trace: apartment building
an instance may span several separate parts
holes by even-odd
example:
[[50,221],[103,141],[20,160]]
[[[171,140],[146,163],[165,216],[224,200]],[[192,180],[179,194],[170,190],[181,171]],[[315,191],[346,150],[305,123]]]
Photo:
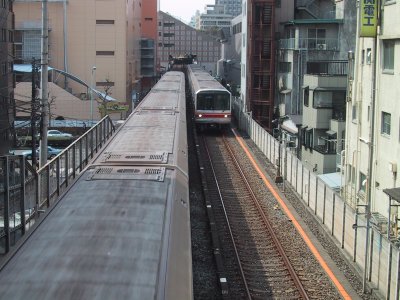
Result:
[[220,57],[220,43],[213,37],[203,31],[199,31],[166,13],[159,11],[158,16],[158,41],[157,54],[159,59],[161,71],[168,69],[169,61],[169,55],[176,57],[181,55],[190,54],[198,55],[197,56],[198,63],[208,72],[216,75],[216,64]]
[[[400,32],[399,21],[400,5],[399,1],[384,1],[380,10],[376,4],[366,8],[362,2],[360,9],[362,13],[358,25],[360,29],[355,56],[353,83],[347,106],[348,118],[346,124],[346,138],[344,194],[347,202],[356,205],[370,205],[372,213],[383,217],[386,223],[391,219],[392,234],[400,228],[398,207],[394,206],[400,201],[399,197],[394,197],[391,202],[388,195],[388,190],[392,190],[392,196],[399,192],[400,181],[397,175],[400,162],[400,111],[398,102],[400,93],[400,66],[397,62],[400,58]],[[377,13],[381,16],[381,26],[378,26]]]
[[13,42],[14,38],[13,33],[14,24],[13,1],[1,1],[0,11],[1,31],[2,33],[0,47],[0,62],[1,66],[0,83],[0,155],[7,154],[10,149],[13,145],[15,138],[14,122],[15,114],[15,105],[13,89],[14,84],[13,73],[13,63],[14,51]]
[[[75,95],[81,95],[88,92],[87,87],[77,82],[81,80],[101,92],[107,89],[109,94],[118,101],[131,103],[132,96],[138,92],[137,86],[140,76],[140,49],[141,1],[137,0],[100,1],[92,0],[71,0],[67,1],[56,0],[48,2],[49,30],[49,65],[56,69],[63,70],[75,79],[59,77],[57,83]],[[41,3],[33,0],[14,0],[15,18],[15,28],[18,38],[16,47],[17,51],[17,58],[20,63],[30,64],[33,58],[40,58]]]
[[[346,111],[347,70],[348,66],[347,59],[348,51],[354,51],[355,45],[356,4],[352,1],[338,1],[334,3],[328,0],[321,1],[297,1],[294,6],[293,17],[282,24],[283,28],[279,42],[277,60],[277,87],[275,99],[281,115],[291,119],[281,122],[286,142],[294,142],[304,165],[318,174],[335,173],[340,170],[340,156],[344,146]],[[335,176],[340,185],[340,173]]]

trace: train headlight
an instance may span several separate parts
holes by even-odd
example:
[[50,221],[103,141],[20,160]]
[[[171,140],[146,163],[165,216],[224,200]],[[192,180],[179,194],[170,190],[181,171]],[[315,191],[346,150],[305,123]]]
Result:
[[225,118],[228,118],[228,115],[224,115]]
[[203,118],[201,117],[204,115],[200,114],[198,116],[199,118]]

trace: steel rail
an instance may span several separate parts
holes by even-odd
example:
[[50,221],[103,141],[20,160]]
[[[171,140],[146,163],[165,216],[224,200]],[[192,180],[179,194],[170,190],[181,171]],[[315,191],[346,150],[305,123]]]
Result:
[[300,294],[303,299],[308,300],[309,298],[302,284],[300,279],[296,273],[279,240],[275,233],[271,224],[264,212],[248,181],[238,161],[235,156],[233,151],[231,147],[226,139],[225,134],[223,137],[223,141],[233,161],[235,166],[239,172],[253,200],[253,202],[256,206],[264,223],[274,242],[296,286]]
[[224,202],[217,177],[215,171],[206,139],[203,135],[203,141],[207,154],[210,164],[213,175],[213,177],[217,187],[218,193],[222,206],[224,213],[225,219],[227,223],[227,226],[229,230],[229,234],[231,238],[233,245],[236,257],[240,271],[243,282],[245,286],[246,292],[248,299],[252,299],[250,291],[244,272],[240,259],[231,227],[228,216],[225,206]]

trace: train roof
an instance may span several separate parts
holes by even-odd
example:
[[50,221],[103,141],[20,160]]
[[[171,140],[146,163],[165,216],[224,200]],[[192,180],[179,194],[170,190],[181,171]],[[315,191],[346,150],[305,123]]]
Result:
[[[0,273],[0,291],[3,297],[9,299],[22,299],[28,297],[35,299],[173,299],[172,294],[189,300],[192,296],[191,268],[177,268],[178,264],[191,266],[191,252],[188,201],[188,191],[184,188],[187,183],[187,156],[182,154],[186,149],[185,85],[183,73],[169,72],[149,93],[96,159],[89,169],[85,171],[41,222]],[[172,291],[167,291],[171,279],[177,281]],[[167,270],[173,274],[172,279],[166,277]]]
[[190,80],[191,84],[192,83],[194,90],[196,93],[207,90],[220,91],[230,93],[225,87],[212,76],[202,68],[198,65],[190,65],[189,67],[188,65]]

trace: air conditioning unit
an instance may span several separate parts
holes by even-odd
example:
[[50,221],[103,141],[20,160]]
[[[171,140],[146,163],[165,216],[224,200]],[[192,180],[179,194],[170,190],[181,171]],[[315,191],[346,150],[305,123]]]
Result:
[[326,50],[326,44],[317,44],[316,47],[318,50]]

